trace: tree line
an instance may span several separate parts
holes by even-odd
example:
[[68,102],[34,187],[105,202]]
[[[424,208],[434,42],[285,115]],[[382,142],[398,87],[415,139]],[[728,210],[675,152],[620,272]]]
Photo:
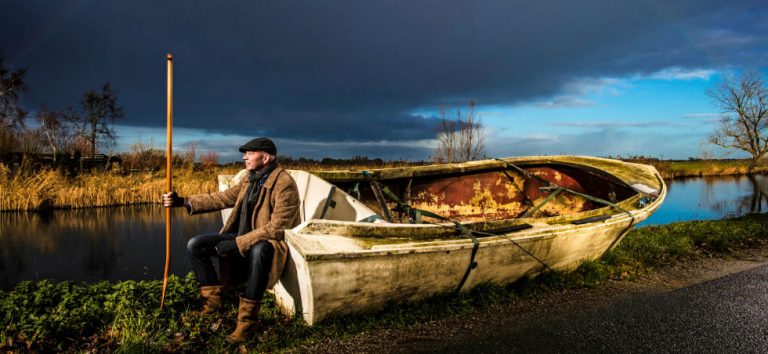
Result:
[[21,105],[20,95],[27,90],[24,80],[26,69],[13,70],[5,66],[4,58],[0,56],[0,160],[12,155],[34,155],[47,154],[53,157],[54,165],[57,157],[66,154],[86,154],[95,155],[100,149],[114,146],[117,136],[111,124],[124,117],[123,108],[117,103],[117,95],[109,83],[104,83],[99,89],[85,91],[77,106],[60,109],[52,109],[46,106],[40,107],[32,118],[38,123],[34,128],[28,124],[28,111]]

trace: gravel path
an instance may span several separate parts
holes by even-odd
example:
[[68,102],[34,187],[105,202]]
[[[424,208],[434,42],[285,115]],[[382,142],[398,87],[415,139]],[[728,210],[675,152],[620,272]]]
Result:
[[641,277],[635,282],[616,281],[594,288],[550,292],[531,298],[518,299],[507,303],[495,305],[480,309],[468,315],[447,317],[439,320],[412,325],[405,329],[395,330],[385,328],[356,335],[339,341],[320,344],[307,350],[314,353],[418,353],[451,351],[455,348],[459,353],[473,347],[482,352],[481,348],[494,348],[490,342],[498,341],[498,333],[526,333],[520,330],[529,323],[547,323],[541,319],[557,319],[581,313],[589,315],[590,311],[614,304],[621,304],[639,297],[655,296],[745,271],[768,264],[768,246],[760,249],[740,251],[726,258],[706,258],[663,268]]

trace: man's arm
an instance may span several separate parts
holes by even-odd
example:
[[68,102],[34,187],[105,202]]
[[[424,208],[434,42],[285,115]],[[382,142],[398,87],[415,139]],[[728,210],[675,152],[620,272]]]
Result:
[[241,182],[221,192],[205,193],[191,196],[187,198],[188,208],[190,214],[196,214],[210,212],[233,207],[236,203],[239,192],[245,183]]
[[190,214],[196,214],[219,210],[231,207],[236,203],[238,194],[243,184],[242,182],[224,191],[195,195],[188,197],[184,197],[178,196],[176,192],[166,193],[162,195],[163,204],[166,208],[173,207],[180,207],[184,206]]

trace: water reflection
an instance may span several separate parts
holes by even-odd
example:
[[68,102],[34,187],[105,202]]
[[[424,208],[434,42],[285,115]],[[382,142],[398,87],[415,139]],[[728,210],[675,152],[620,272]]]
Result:
[[[0,213],[0,287],[9,289],[22,280],[36,280],[45,279],[96,282],[102,280],[116,281],[130,279],[141,280],[162,278],[165,253],[165,212],[159,205],[56,211],[41,213]],[[659,210],[640,225],[661,224],[678,221],[698,219],[715,219],[768,210],[768,177],[760,176],[709,177],[675,180],[668,183],[669,192],[666,200]],[[187,240],[197,234],[215,232],[221,227],[220,213],[188,216],[183,208],[173,210],[173,225],[171,273],[185,276],[191,269],[183,253]]]
[[[141,280],[162,278],[165,253],[165,212],[161,207],[154,205],[55,211],[40,213],[0,213],[0,286],[7,290],[22,280],[36,280],[45,279],[95,282],[101,280],[116,281],[130,279]],[[217,231],[221,224],[220,214],[214,213],[189,217],[184,209],[174,209],[172,214],[173,226],[171,246],[172,257],[171,272],[180,275],[188,273],[191,269],[184,255],[186,240],[196,234]]]
[[731,176],[678,179],[668,182],[668,194],[665,201],[656,213],[640,224],[640,226],[669,223],[678,221],[719,219],[726,217],[733,217],[755,212],[762,212],[768,208],[768,178],[764,175],[754,176]]

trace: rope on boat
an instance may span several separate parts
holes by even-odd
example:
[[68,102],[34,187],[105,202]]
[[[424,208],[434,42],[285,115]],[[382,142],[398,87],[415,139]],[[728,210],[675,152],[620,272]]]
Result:
[[630,216],[630,221],[626,227],[608,248],[607,250],[613,249],[629,230],[635,222],[635,217],[632,213],[613,202],[581,193],[568,188],[562,187],[541,178],[507,161],[497,158],[495,159],[518,171],[526,178],[530,179],[534,179],[548,186],[540,189],[554,190],[545,200],[529,212],[527,211],[522,217],[528,217],[534,213],[553,198],[553,196],[561,191],[565,191],[572,194],[580,196],[588,200],[609,206],[621,212],[625,213]]
[[455,291],[458,295],[473,269],[477,268],[478,264],[475,260],[476,255],[479,248],[479,242],[476,236],[500,236],[506,239],[544,266],[547,270],[554,270],[532,253],[523,247],[517,242],[502,234],[506,232],[518,231],[529,227],[518,225],[521,228],[507,228],[510,230],[500,230],[501,234],[471,230],[459,222],[444,217],[435,213],[425,210],[415,208],[404,202],[385,185],[379,183],[366,171],[362,172],[371,182],[372,187],[375,183],[380,188],[379,191],[384,194],[397,204],[395,210],[407,212],[412,223],[416,223],[421,222],[421,215],[439,220],[452,223],[454,228],[462,235],[471,239],[473,244],[469,263],[467,268]]
[[[455,291],[456,293],[460,292],[472,270],[476,268],[478,264],[475,259],[479,246],[479,242],[476,236],[498,236],[507,240],[541,264],[549,271],[554,271],[547,264],[503,232],[495,233],[471,230],[461,223],[428,211],[414,208],[400,200],[387,186],[376,181],[368,171],[363,171],[364,176],[370,181],[373,192],[387,220],[392,222],[392,218],[387,207],[382,194],[384,194],[398,205],[393,210],[407,212],[412,224],[421,222],[421,215],[454,224],[454,228],[464,236],[472,240],[473,246],[469,264]],[[561,192],[567,192],[584,198],[591,201],[609,206],[630,216],[630,221],[626,228],[620,233],[620,237],[611,245],[610,249],[627,233],[635,221],[635,216],[629,211],[610,201],[585,194],[566,188],[545,180],[507,161],[495,158],[509,167],[518,171],[527,179],[534,179],[547,186],[539,189],[553,191],[541,203],[523,214],[521,218],[526,218],[531,216],[547,203],[553,199]],[[502,172],[517,186],[505,168]]]
[[631,220],[630,227],[634,222],[635,218],[632,213],[613,202],[592,196],[567,188],[545,180],[507,161],[497,158],[495,159],[518,171],[525,177],[529,179],[534,179],[547,186],[539,189],[544,190],[549,190],[553,191],[547,198],[534,208],[526,212],[522,217],[524,218],[529,217],[538,210],[545,204],[554,198],[555,195],[563,191],[579,196],[591,201],[610,206],[619,211],[628,214]]

